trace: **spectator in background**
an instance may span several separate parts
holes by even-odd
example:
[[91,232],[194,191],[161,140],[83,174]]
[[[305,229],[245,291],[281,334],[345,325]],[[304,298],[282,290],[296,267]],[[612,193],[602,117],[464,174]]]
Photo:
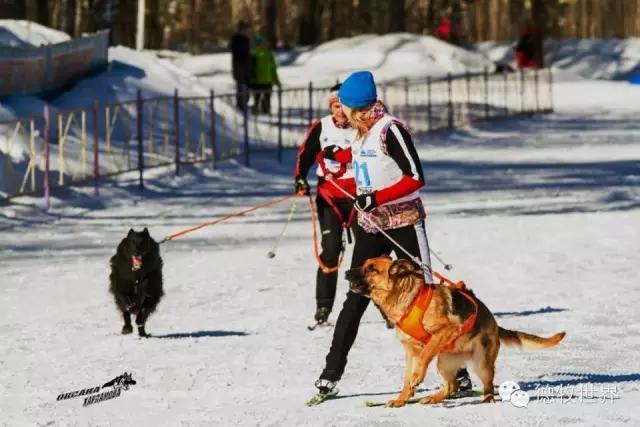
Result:
[[451,41],[452,29],[451,22],[447,16],[443,16],[438,26],[433,32],[433,36],[448,42]]
[[249,24],[245,21],[240,20],[237,25],[237,30],[232,36],[229,43],[229,48],[232,58],[232,74],[236,84],[236,100],[238,108],[242,110],[246,109],[248,98],[248,88],[252,75],[251,67],[252,63],[250,53]]
[[518,68],[522,69],[525,68],[535,68],[535,58],[534,60],[535,49],[533,35],[533,30],[531,26],[527,25],[524,31],[522,36],[518,42],[516,46],[516,60]]
[[255,36],[255,47],[252,54],[252,58],[254,62],[254,72],[251,86],[254,92],[254,108],[256,113],[270,114],[270,102],[273,85],[281,85],[277,73],[277,65],[273,53],[265,42],[264,37],[259,34]]

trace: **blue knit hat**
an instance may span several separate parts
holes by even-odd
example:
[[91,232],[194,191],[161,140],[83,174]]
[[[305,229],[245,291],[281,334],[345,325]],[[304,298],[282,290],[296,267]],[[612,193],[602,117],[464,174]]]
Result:
[[377,99],[377,93],[374,78],[371,72],[367,71],[359,71],[351,74],[341,85],[338,95],[341,103],[349,108],[362,108],[367,107],[374,103]]

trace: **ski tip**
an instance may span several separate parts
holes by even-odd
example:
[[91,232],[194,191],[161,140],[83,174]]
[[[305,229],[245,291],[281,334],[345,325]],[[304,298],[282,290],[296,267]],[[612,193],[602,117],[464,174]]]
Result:
[[317,394],[312,398],[305,403],[309,407],[318,405],[323,402],[334,397],[338,394],[338,390],[334,390],[330,392],[325,394],[323,393],[319,393]]

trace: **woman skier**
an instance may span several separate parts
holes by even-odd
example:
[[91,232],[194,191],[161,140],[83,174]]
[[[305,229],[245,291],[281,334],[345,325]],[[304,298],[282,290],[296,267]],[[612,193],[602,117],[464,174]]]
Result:
[[[332,144],[324,149],[324,158],[352,164],[357,190],[354,204],[364,215],[359,213],[353,227],[355,239],[351,268],[360,267],[367,259],[390,254],[393,250],[398,258],[408,259],[407,255],[380,233],[363,215],[374,218],[381,228],[411,254],[419,257],[424,264],[430,267],[430,255],[424,221],[426,214],[418,191],[424,184],[423,170],[409,131],[401,121],[389,114],[381,101],[377,100],[377,93],[373,75],[367,71],[359,71],[350,75],[339,88],[339,99],[345,114],[356,133],[350,150]],[[322,372],[315,384],[320,392],[308,404],[318,403],[337,392],[336,385],[344,371],[348,353],[357,335],[360,320],[369,303],[369,298],[349,291],[336,323],[331,346]],[[461,393],[468,392],[472,389],[467,369],[461,369],[457,375]],[[427,282],[433,283],[431,272],[427,270],[424,277]]]

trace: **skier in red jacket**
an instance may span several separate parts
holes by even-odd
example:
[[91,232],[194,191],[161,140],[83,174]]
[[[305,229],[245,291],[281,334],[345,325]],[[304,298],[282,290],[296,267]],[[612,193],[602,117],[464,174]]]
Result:
[[[351,200],[331,184],[325,180],[325,171],[329,173],[339,173],[341,165],[335,161],[326,159],[323,166],[317,165],[316,172],[318,182],[316,203],[322,238],[321,242],[322,250],[320,257],[324,266],[332,270],[339,263],[340,253],[344,250],[343,235],[344,228],[349,228],[354,217]],[[328,101],[331,114],[313,122],[299,148],[295,168],[295,192],[306,196],[310,189],[307,180],[308,172],[316,161],[318,154],[328,146],[336,146],[348,150],[356,132],[349,124],[343,112],[337,95],[340,85],[331,88]],[[316,312],[314,317],[317,325],[326,324],[334,303],[338,276],[338,271],[325,271],[319,266],[316,278]],[[356,187],[351,164],[342,175],[333,179],[337,184],[351,195],[355,195]]]

